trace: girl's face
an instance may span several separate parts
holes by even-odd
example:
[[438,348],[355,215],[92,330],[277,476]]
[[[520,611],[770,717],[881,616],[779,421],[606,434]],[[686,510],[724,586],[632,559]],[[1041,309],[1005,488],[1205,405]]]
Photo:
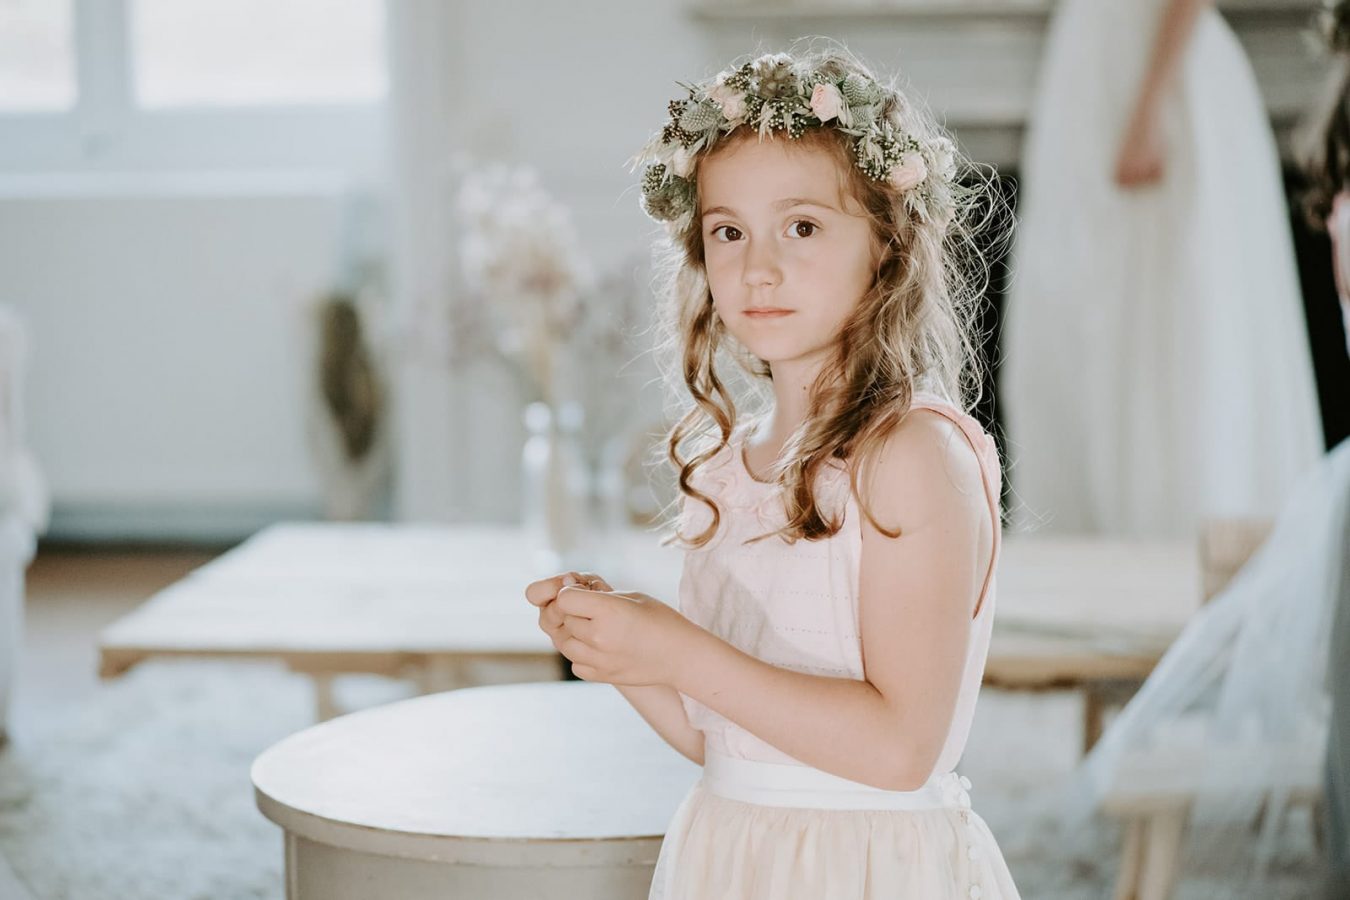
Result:
[[787,139],[750,137],[700,162],[698,174],[705,267],[715,309],[728,330],[753,354],[768,363],[821,362],[831,350],[841,327],[872,283],[874,263],[869,223],[856,199],[841,196],[836,161],[822,149],[788,145]]

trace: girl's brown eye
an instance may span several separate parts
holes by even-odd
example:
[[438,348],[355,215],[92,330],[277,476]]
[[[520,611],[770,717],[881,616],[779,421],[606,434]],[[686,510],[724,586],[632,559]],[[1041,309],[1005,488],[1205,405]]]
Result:
[[727,240],[735,240],[735,238],[730,236],[733,232],[738,236],[740,231],[733,226],[723,225],[713,230],[713,235],[716,236],[718,232],[722,231],[725,229],[727,233]]
[[[797,234],[800,237],[808,237],[813,234],[816,227],[814,223],[802,220],[795,223],[795,228],[798,229]],[[804,226],[813,230],[809,234],[800,234],[800,228]]]

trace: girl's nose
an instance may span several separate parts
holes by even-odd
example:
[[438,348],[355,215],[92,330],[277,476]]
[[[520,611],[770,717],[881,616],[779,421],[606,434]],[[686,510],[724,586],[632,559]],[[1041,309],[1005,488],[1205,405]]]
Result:
[[771,241],[756,241],[752,239],[748,241],[744,262],[745,267],[743,276],[745,287],[754,288],[778,284],[781,280],[781,270],[778,264],[776,251]]

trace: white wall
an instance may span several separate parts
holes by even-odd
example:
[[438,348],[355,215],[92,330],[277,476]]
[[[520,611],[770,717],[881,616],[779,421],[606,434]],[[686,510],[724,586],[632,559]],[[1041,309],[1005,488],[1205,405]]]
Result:
[[[40,178],[0,172],[0,302],[18,307],[33,328],[29,434],[54,490],[53,536],[233,539],[275,518],[317,515],[322,502],[305,440],[304,411],[310,369],[298,305],[339,276],[344,209],[341,179],[289,169],[268,174],[91,175],[72,178],[50,171]],[[657,228],[639,212],[634,178],[624,162],[664,120],[666,103],[681,92],[675,82],[713,74],[732,57],[762,46],[770,50],[801,34],[831,33],[883,68],[900,67],[977,156],[996,163],[1014,159],[1020,126],[1034,83],[1044,17],[1011,15],[987,21],[938,17],[793,17],[753,20],[696,16],[675,0],[557,4],[526,0],[479,0],[457,4],[407,1],[400,10],[443,30],[434,66],[412,65],[403,75],[429,80],[425,114],[447,117],[428,144],[395,158],[430,170],[458,152],[534,164],[554,194],[572,207],[594,261],[603,268],[649,242]],[[412,370],[419,401],[401,410],[405,449],[401,512],[405,518],[511,519],[519,507],[520,412],[501,373],[480,370],[455,382]],[[1305,20],[1301,12],[1270,25],[1257,17],[1242,31],[1275,112],[1286,119],[1315,81],[1296,34]],[[453,221],[430,242],[410,243],[413,268],[429,271],[450,263],[427,255],[453,252]],[[413,228],[426,219],[426,207],[449,200],[428,182],[421,216],[404,217]],[[422,431],[408,416],[443,410],[444,420]]]
[[333,178],[269,180],[239,176],[183,179],[139,175],[117,179],[9,180],[0,191],[0,301],[19,310],[29,325],[31,342],[28,407],[30,440],[52,486],[54,537],[134,536],[227,539],[280,516],[311,515],[319,504],[302,426],[309,369],[302,302],[331,285],[338,263],[344,198]]

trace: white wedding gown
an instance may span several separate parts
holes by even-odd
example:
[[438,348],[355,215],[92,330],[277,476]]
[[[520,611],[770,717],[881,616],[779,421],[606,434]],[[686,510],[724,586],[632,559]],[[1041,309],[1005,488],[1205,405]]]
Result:
[[1126,191],[1112,181],[1119,143],[1145,69],[1166,0],[1063,0],[1051,24],[1038,91],[1023,152],[1018,227],[1004,322],[1000,400],[1007,433],[1012,528],[1144,536],[1194,536],[1202,516],[1273,516],[1289,488],[1323,448],[1300,291],[1275,143],[1250,67],[1233,33],[1210,6],[1201,11],[1163,110],[1167,153],[1162,183]]

